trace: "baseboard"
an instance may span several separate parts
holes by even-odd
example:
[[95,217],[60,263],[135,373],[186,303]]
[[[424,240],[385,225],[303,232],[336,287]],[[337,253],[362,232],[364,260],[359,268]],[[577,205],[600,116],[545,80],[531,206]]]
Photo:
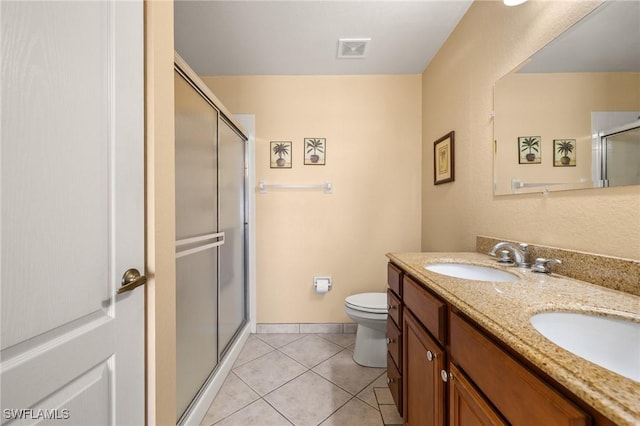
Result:
[[353,323],[286,323],[276,324],[271,323],[267,324],[256,324],[256,332],[264,334],[283,333],[331,333],[335,334],[348,333],[356,333],[357,328],[357,324]]

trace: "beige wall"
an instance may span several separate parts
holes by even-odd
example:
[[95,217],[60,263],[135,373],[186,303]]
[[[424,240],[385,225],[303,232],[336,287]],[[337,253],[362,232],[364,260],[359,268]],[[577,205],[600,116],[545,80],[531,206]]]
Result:
[[[577,183],[582,180],[592,186],[592,156],[591,111],[640,111],[640,73],[610,73],[560,73],[526,74],[512,73],[500,79],[495,86],[495,109],[494,138],[497,142],[495,182],[499,194],[512,194],[511,179],[518,178],[525,182],[556,182]],[[540,152],[542,157],[541,164],[518,164],[519,150],[517,142],[519,136],[541,136]],[[574,139],[576,143],[576,164],[572,167],[554,167],[553,139]]]
[[[358,292],[384,291],[386,286],[386,251],[417,251],[420,247],[420,75],[397,76],[281,76],[211,77],[203,79],[229,110],[235,113],[256,114],[256,178],[271,183],[320,183],[329,179],[333,185],[333,193],[329,195],[321,191],[281,190],[256,195],[257,237],[257,323],[348,322],[343,307],[344,297]],[[293,141],[293,167],[289,169],[269,169],[269,141]],[[303,165],[303,140],[306,136],[327,138],[326,166]],[[313,293],[312,280],[314,275],[332,275],[334,282],[333,290],[322,296]]]
[[147,258],[146,273],[149,279],[146,289],[147,313],[146,317],[147,353],[147,425],[175,425],[176,407],[175,261],[174,118],[173,64],[174,58],[173,35],[173,3],[168,1],[156,1],[146,0],[145,5],[145,49],[146,193],[147,202],[146,221]]
[[[482,1],[474,3],[422,76],[423,193],[422,246],[423,251],[473,250],[477,234],[635,259],[640,259],[640,187],[636,186],[551,193],[546,196],[537,194],[494,197],[492,189],[493,130],[491,118],[493,85],[499,79],[595,7],[599,2],[530,1],[522,5],[510,8],[497,1]],[[433,141],[451,130],[456,130],[455,160],[456,182],[433,186]]]

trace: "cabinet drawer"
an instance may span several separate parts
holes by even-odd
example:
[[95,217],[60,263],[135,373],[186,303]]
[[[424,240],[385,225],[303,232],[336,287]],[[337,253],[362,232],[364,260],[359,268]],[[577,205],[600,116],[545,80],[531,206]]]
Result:
[[399,370],[402,371],[402,335],[401,331],[398,327],[392,320],[388,319],[387,322],[387,347],[388,351]]
[[402,380],[402,376],[399,369],[396,366],[388,352],[387,357],[387,367],[388,385],[389,389],[397,408],[401,417],[403,415],[402,410],[403,405],[402,396],[403,385]]
[[446,306],[444,302],[437,298],[415,281],[404,274],[403,279],[403,298],[405,306],[409,308],[416,317],[432,335],[444,345],[445,344],[446,318]]
[[395,322],[398,327],[401,327],[402,321],[402,302],[394,293],[390,288],[387,292],[388,310],[388,316]]
[[402,270],[397,267],[391,263],[388,263],[388,284],[389,288],[393,290],[397,296],[402,297],[402,277],[403,273]]
[[524,367],[514,358],[496,345],[460,316],[452,313],[450,320],[450,348],[452,361],[456,363],[494,405],[510,424],[518,425],[522,424],[551,426],[556,425],[569,425],[574,426],[591,424],[591,418],[572,403]]

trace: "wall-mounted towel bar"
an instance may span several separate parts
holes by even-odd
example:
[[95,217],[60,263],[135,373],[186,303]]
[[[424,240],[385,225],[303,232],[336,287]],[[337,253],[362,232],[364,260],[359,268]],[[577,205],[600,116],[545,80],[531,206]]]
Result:
[[332,184],[329,180],[321,184],[268,184],[264,181],[260,180],[258,185],[258,189],[260,193],[266,193],[268,189],[323,189],[326,194],[332,193]]

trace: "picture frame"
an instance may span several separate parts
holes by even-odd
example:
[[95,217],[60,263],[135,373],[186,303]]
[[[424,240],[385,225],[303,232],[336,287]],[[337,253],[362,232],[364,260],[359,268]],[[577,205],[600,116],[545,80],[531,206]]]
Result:
[[541,164],[541,136],[519,136],[518,139],[518,156],[519,164]]
[[434,142],[434,185],[444,184],[455,180],[455,152],[454,148],[455,138],[455,132],[451,131]]
[[553,153],[554,157],[553,166],[556,167],[576,167],[576,151],[577,147],[575,139],[553,139]]
[[304,138],[304,165],[326,165],[326,138]]
[[292,141],[270,141],[270,168],[276,168],[281,169],[292,168]]

